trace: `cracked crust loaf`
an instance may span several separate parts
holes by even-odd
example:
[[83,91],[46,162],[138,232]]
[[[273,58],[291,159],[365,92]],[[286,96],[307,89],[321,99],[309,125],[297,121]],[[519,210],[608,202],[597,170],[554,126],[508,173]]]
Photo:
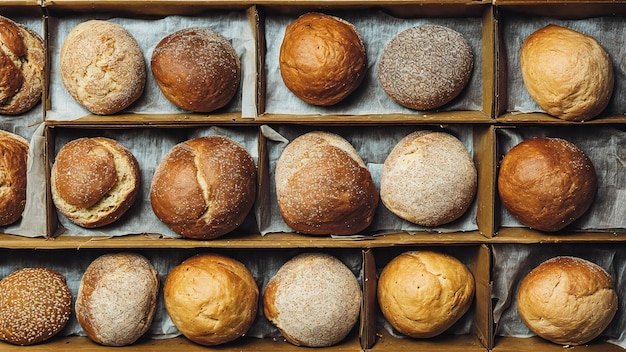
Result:
[[26,205],[27,183],[27,165],[29,144],[27,140],[20,136],[6,131],[0,130],[0,226],[8,225],[18,221],[21,217]]

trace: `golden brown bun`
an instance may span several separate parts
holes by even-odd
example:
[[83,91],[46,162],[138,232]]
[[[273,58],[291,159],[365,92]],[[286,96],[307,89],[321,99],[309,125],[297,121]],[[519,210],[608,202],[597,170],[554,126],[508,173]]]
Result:
[[498,191],[503,205],[518,221],[527,226],[538,230],[551,232],[563,229],[581,216],[589,209],[595,197],[597,186],[597,179],[594,167],[590,159],[573,143],[557,138],[533,138],[521,142],[511,149],[504,157],[500,165],[498,180]]
[[447,330],[467,312],[473,301],[475,287],[473,275],[464,264],[457,259],[449,255],[430,251],[410,251],[401,254],[390,261],[383,269],[379,278],[377,291],[379,305],[384,316],[391,325],[402,334],[415,338],[428,338],[436,336]]
[[275,177],[277,200],[281,214],[286,224],[294,230],[305,234],[322,235],[351,235],[362,231],[372,222],[379,198],[378,193],[368,169],[352,145],[340,136],[332,133],[316,131],[304,134],[293,140],[283,151],[277,163]]
[[67,218],[79,226],[90,228],[100,227],[112,223],[122,216],[131,206],[136,199],[140,186],[139,166],[131,151],[115,140],[102,137],[80,138],[69,142],[60,149],[55,159],[51,172],[51,192],[54,203],[58,210]]
[[189,140],[173,147],[161,161],[155,171],[152,181],[150,193],[151,205],[156,216],[174,231],[184,237],[196,239],[212,239],[232,231],[242,224],[253,206],[256,196],[256,167],[250,154],[243,146],[224,136],[208,136]]
[[190,340],[201,345],[212,346],[230,342],[245,334],[255,320],[258,304],[259,291],[256,282],[247,268],[241,262],[225,256],[214,254],[202,254],[187,259],[170,271],[164,285],[164,300],[166,309],[173,322],[180,332]]
[[224,106],[230,102],[236,93],[240,83],[241,73],[240,61],[235,50],[229,41],[222,35],[208,28],[194,27],[177,31],[163,38],[154,49],[151,60],[151,70],[159,87],[166,98],[180,108],[196,112],[211,112]]
[[612,320],[618,308],[618,300],[610,275],[601,267],[584,259],[573,257],[555,257],[544,262],[531,271],[521,282],[517,295],[517,308],[522,321],[535,333],[545,339],[558,344],[569,345],[578,345],[585,344],[601,334]]
[[473,69],[473,54],[470,46],[462,34],[444,26],[432,25],[421,25],[404,30],[392,39],[385,47],[380,57],[378,65],[378,80],[387,95],[401,105],[411,109],[420,110],[428,110],[440,107],[457,97],[468,83]]
[[362,82],[367,70],[367,58],[365,46],[360,35],[352,24],[340,18],[319,13],[308,13],[301,16],[290,24],[286,28],[279,55],[279,65],[282,78],[286,86],[299,98],[308,104],[326,106],[337,104],[355,90]]
[[114,114],[128,107],[142,95],[146,80],[146,69],[142,51],[134,37],[122,26],[114,23],[101,20],[90,20],[81,23],[74,27],[67,36],[60,51],[60,72],[63,84],[71,96],[80,104],[92,113],[100,115]]
[[20,219],[25,208],[26,201],[27,173],[27,166],[29,143],[25,139],[18,135],[8,132],[0,130],[0,226],[10,225]]
[[87,268],[82,277],[80,284],[75,306],[77,321],[90,339],[99,344],[110,346],[123,346],[132,344],[138,339],[150,328],[156,308],[159,285],[159,278],[158,273],[149,260],[141,255],[130,253],[104,254],[95,259]]
[[45,53],[42,38],[34,31],[25,26],[4,17],[0,16],[0,114],[14,115],[23,113],[31,109],[41,100],[44,81],[44,75]]
[[57,272],[43,268],[25,268],[14,271],[0,281],[0,332],[0,340],[19,345],[32,345],[48,339],[58,333],[68,323],[71,313],[72,297],[65,278]]
[[264,315],[272,324],[276,326],[287,341],[297,346],[318,347],[325,347],[334,345],[342,341],[350,332],[358,320],[361,305],[362,293],[356,277],[348,267],[335,257],[320,253],[309,253],[299,255],[286,262],[270,280],[264,290],[263,305]]
[[455,137],[447,133],[427,131],[420,131],[409,134],[398,143],[387,157],[383,166],[381,181],[381,200],[390,211],[404,219],[423,226],[436,226],[450,222],[462,216],[471,204],[476,192],[477,182],[477,172],[472,158],[463,144]]
[[611,59],[603,48],[594,38],[564,27],[553,25],[549,25],[534,32],[525,39],[522,45],[520,57],[521,72],[524,83],[530,95],[539,106],[549,114],[565,120],[578,121],[589,120],[601,113],[610,101],[614,84],[614,74]]

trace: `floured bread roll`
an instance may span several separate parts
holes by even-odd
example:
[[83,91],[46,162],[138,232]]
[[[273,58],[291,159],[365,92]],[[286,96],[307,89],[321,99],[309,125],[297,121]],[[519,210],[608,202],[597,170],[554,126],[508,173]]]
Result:
[[378,192],[367,167],[352,145],[341,136],[327,132],[315,131],[299,136],[286,146],[277,162],[275,173],[275,184],[278,204],[282,216],[286,224],[297,232],[316,235],[352,235],[364,230],[372,222],[379,199]]
[[359,87],[365,76],[368,67],[365,45],[359,33],[352,24],[340,18],[319,13],[308,13],[301,16],[287,26],[281,46],[279,56],[279,66],[283,82],[295,95],[308,104],[326,106],[333,105],[338,103]]
[[517,308],[522,321],[535,333],[541,337],[555,343],[565,345],[581,345],[587,343],[601,334],[613,319],[618,308],[618,299],[611,277],[603,268],[592,262],[577,257],[561,256],[552,258],[542,263],[531,271],[521,282],[517,295]]
[[349,333],[358,321],[362,297],[362,292],[356,277],[348,267],[339,260],[331,255],[320,253],[308,253],[298,255],[285,263],[268,283],[264,291],[263,304],[264,316],[277,327],[287,341],[297,346],[318,347],[325,347],[334,345],[342,341]]
[[131,151],[115,140],[102,137],[80,138],[69,142],[60,149],[51,170],[51,190],[53,202],[59,211],[69,220],[82,227],[91,228],[99,227],[112,223],[118,219],[131,207],[137,196],[140,186],[139,166]]
[[0,226],[10,225],[20,219],[25,208],[27,191],[27,167],[29,144],[27,140],[18,135],[6,131],[0,130]]
[[159,286],[159,274],[148,259],[138,254],[130,253],[116,253],[103,255],[92,261],[83,274],[80,284],[75,306],[75,311],[78,322],[89,338],[97,343],[108,346],[123,346],[132,344],[148,331],[152,322],[156,309]]
[[256,198],[256,167],[251,155],[244,147],[227,137],[221,136],[207,136],[189,140],[173,147],[164,157],[156,168],[152,181],[150,192],[151,205],[156,217],[181,236],[196,239],[210,239],[219,237],[234,230],[242,224],[253,206]]
[[448,133],[428,131],[419,131],[410,134],[402,139],[393,149],[387,157],[383,166],[380,185],[381,200],[390,211],[404,219],[423,226],[437,226],[456,220],[466,212],[475,196],[477,185],[477,172],[471,156],[460,140]]
[[122,26],[111,22],[100,20],[90,20],[78,24],[69,33],[65,39],[60,52],[60,73],[63,84],[71,96],[80,104],[94,114],[103,115],[114,114],[128,107],[142,95],[146,81],[146,69],[142,51],[134,37]]
[[436,336],[447,330],[467,312],[472,304],[475,290],[474,277],[464,264],[457,259],[449,255],[431,251],[410,251],[401,254],[393,259],[383,268],[378,281],[378,301],[383,315],[396,330],[405,335],[415,338],[428,338]]
[[14,115],[23,113],[31,109],[41,100],[44,82],[45,51],[43,44],[43,40],[39,34],[24,25],[15,22],[5,17],[0,16],[0,114]]
[[530,95],[538,105],[550,115],[566,120],[577,121],[589,120],[600,114],[610,101],[614,85],[614,75],[612,63],[608,54],[604,49],[594,38],[565,27],[551,24],[534,32],[525,39],[521,47],[520,62],[523,81]]

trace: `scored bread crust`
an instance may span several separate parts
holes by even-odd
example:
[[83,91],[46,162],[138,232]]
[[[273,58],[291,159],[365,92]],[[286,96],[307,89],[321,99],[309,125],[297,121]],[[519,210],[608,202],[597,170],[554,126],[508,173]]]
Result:
[[283,336],[291,343],[298,346],[317,347],[326,347],[334,345],[342,341],[349,333],[358,320],[361,306],[362,292],[357,279],[350,269],[337,258],[327,254],[319,253],[304,253],[296,256],[286,262],[270,280],[264,290],[263,303],[263,311],[266,318],[277,327]]
[[62,46],[60,53],[60,73],[62,81],[69,94],[80,104],[92,113],[100,115],[114,114],[128,107],[142,95],[146,81],[146,69],[142,51],[134,37],[122,26],[111,22],[100,20],[89,20],[78,24],[68,34]]
[[517,308],[521,319],[534,333],[547,340],[564,345],[578,345],[585,344],[601,334],[613,319],[618,308],[618,299],[611,276],[601,267],[596,264],[581,258],[566,256],[558,256],[545,261],[531,271],[521,282],[517,294]]
[[221,136],[207,136],[189,140],[173,147],[160,162],[155,171],[152,181],[150,193],[151,205],[156,216],[169,227],[183,237],[197,239],[209,239],[221,236],[235,229],[241,225],[250,211],[256,198],[256,168],[253,158],[245,148],[229,138]]
[[294,230],[305,234],[320,235],[353,235],[363,230],[371,224],[378,204],[379,196],[371,175],[365,164],[351,144],[339,135],[320,131],[315,131],[299,136],[286,146],[277,163],[275,173],[275,186],[280,212],[286,224]]
[[90,339],[100,344],[110,346],[123,346],[132,344],[140,338],[150,328],[156,309],[159,286],[159,277],[158,273],[149,260],[142,255],[131,253],[116,253],[103,255],[92,261],[83,274],[80,284],[75,306],[75,314],[80,325]]
[[6,131],[0,130],[0,226],[8,225],[17,221],[22,215],[25,208],[27,188],[27,165],[29,144],[27,140],[20,136]]
[[122,216],[133,204],[138,194],[140,182],[139,165],[131,151],[115,140],[103,137],[81,138],[69,142],[60,149],[55,159],[51,172],[51,192],[54,204],[61,213],[71,221],[80,226],[88,228],[100,227],[112,223]]
[[43,40],[39,34],[27,27],[0,15],[0,114],[18,115],[31,109],[41,100],[44,81],[45,54]]

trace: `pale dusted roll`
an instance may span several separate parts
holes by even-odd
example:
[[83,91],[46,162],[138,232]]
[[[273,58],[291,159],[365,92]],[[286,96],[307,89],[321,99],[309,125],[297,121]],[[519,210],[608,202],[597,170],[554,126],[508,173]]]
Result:
[[212,346],[223,344],[237,339],[245,334],[254,322],[258,307],[258,300],[259,290],[254,278],[245,265],[234,259],[219,254],[200,254],[184,261],[170,271],[164,284],[164,301],[167,312],[175,325],[182,334],[190,340],[201,345]]
[[146,81],[146,69],[142,51],[134,37],[122,25],[102,20],[90,20],[78,24],[69,33],[65,39],[60,52],[60,73],[62,81],[69,94],[81,105],[94,114],[105,115],[117,113],[128,107],[142,95]]
[[0,227],[14,223],[20,219],[25,208],[27,191],[27,168],[29,144],[27,140],[16,134],[0,130]]
[[275,173],[275,184],[278,204],[282,217],[287,225],[297,232],[315,235],[350,235],[358,233],[368,227],[373,219],[379,199],[379,195],[369,171],[365,164],[352,145],[342,137],[333,133],[315,131],[299,136],[286,146],[277,163]]
[[408,221],[424,226],[436,226],[448,223],[459,218],[467,211],[475,196],[477,187],[477,172],[472,157],[460,140],[447,132],[419,131],[408,135],[398,142],[387,157],[383,166],[380,185],[380,196],[383,203],[391,212]]
[[521,72],[524,83],[530,95],[539,106],[549,114],[564,120],[581,121],[593,119],[603,111],[610,101],[614,86],[614,75],[612,61],[608,54],[595,38],[562,26],[550,24],[530,34],[524,41],[521,48],[520,57]]
[[326,106],[337,104],[359,87],[366,74],[368,65],[365,45],[360,35],[354,26],[346,20],[337,17],[324,14],[311,12],[301,16],[287,26],[280,49],[279,60],[280,71],[283,82],[295,95],[308,104]]
[[542,263],[531,271],[522,281],[517,292],[517,308],[522,321],[535,333],[545,339],[558,344],[567,345],[583,345],[600,335],[612,321],[618,308],[618,297],[614,287],[612,278],[604,269],[596,264],[581,258],[566,256],[552,258]]
[[125,253],[105,254],[92,261],[83,274],[80,284],[75,306],[75,314],[80,325],[90,339],[95,342],[107,346],[124,346],[132,344],[147,332],[150,327],[156,310],[159,287],[159,276],[157,271],[149,260],[140,254]]
[[430,251],[410,251],[401,254],[394,258],[383,268],[378,281],[377,295],[380,308],[387,321],[400,333],[414,338],[429,338],[439,335],[448,329],[462,317],[469,309],[473,301],[475,290],[474,276],[465,265],[454,257],[447,254]]
[[357,279],[350,269],[337,258],[327,254],[319,253],[306,253],[294,257],[285,263],[269,281],[264,291],[263,304],[263,311],[266,318],[278,328],[287,341],[297,346],[318,347],[326,347],[334,345],[342,341],[349,333],[358,321],[361,305],[362,293]]
[[17,270],[0,280],[0,340],[19,345],[33,345],[49,339],[59,333],[65,326],[70,319],[72,302],[72,296],[65,277],[56,271],[44,268],[30,267]]
[[55,205],[61,214],[74,223],[85,228],[92,228],[104,226],[116,221],[130,208],[136,199],[140,188],[140,178],[138,162],[130,150],[115,140],[101,137],[81,138],[69,142],[60,149],[53,164],[50,177],[52,198]]

